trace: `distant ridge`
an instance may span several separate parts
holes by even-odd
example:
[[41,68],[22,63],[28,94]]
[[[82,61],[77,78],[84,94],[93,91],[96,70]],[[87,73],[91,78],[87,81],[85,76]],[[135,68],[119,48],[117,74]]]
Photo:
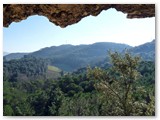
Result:
[[153,41],[149,42],[146,43],[132,48],[129,50],[132,54],[141,56],[143,60],[148,61],[154,61],[155,59],[155,38]]
[[45,58],[50,59],[50,64],[59,68],[66,71],[72,71],[77,69],[81,67],[84,67],[90,64],[94,65],[95,64],[100,61],[106,58],[108,50],[122,52],[126,47],[127,49],[132,48],[131,46],[124,44],[108,42],[99,42],[97,43],[86,45],[70,45],[68,44],[64,45],[47,47],[39,50],[32,53],[27,54],[25,53],[20,54],[20,53],[11,54],[7,56],[5,56],[7,60],[15,59],[19,59],[23,57],[24,55],[28,55],[40,58]]
[[23,55],[28,55],[28,53],[10,53],[10,54],[3,56],[7,59],[6,60],[19,59],[23,57],[25,56]]
[[3,52],[3,56],[5,56],[11,53],[6,52]]
[[125,48],[126,49],[134,55],[138,55],[141,56],[143,60],[149,60],[153,61],[155,58],[155,40],[151,41],[153,42],[148,42],[144,44],[134,47],[132,47],[128,45],[119,43],[105,42],[100,42],[92,44],[86,45],[70,45],[68,44],[64,45],[47,47],[31,53],[13,53],[5,56],[6,59],[8,60],[15,59],[19,59],[21,58],[25,55],[33,56],[37,58],[41,58],[48,59],[50,60],[50,64],[59,68],[65,71],[73,71],[79,68],[85,67],[88,65],[96,65],[97,63],[101,63],[105,60],[109,61],[109,59],[107,56],[107,51],[112,50],[110,51],[124,52]]

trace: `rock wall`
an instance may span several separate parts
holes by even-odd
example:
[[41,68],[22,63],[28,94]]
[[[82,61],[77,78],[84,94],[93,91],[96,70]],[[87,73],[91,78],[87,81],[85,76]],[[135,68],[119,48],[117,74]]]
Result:
[[110,8],[114,8],[118,11],[122,11],[123,13],[127,13],[127,18],[137,18],[154,17],[155,15],[155,5],[153,4],[4,4],[3,7],[3,25],[4,27],[8,27],[12,22],[18,22],[25,19],[29,16],[34,15],[39,15],[46,16],[49,20],[51,22],[61,27],[65,27],[68,25],[70,25],[79,22],[82,18],[90,15],[97,16],[102,10],[106,10]]

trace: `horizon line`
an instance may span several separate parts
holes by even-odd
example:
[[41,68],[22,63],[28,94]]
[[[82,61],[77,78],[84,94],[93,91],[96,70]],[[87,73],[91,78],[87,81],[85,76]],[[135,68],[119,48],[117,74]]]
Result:
[[108,42],[104,41],[91,43],[86,44],[88,43],[84,44],[66,44],[54,45],[48,46],[41,48],[37,49],[39,50],[29,51],[24,52],[26,51],[17,51],[13,52],[3,51],[3,55],[5,53],[9,54],[14,53],[30,53],[34,52],[47,48],[53,47],[57,47],[65,45],[79,46],[82,45],[92,45],[98,43],[108,43],[121,44],[127,45],[131,47],[136,47],[150,42],[155,41],[155,38],[151,40],[151,41],[143,43],[144,44],[141,44],[133,46],[125,43],[121,43],[117,42],[107,41]]

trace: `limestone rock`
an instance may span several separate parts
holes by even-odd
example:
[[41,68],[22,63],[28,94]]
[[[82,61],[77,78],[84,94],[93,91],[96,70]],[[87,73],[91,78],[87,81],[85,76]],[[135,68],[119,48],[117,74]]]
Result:
[[114,8],[118,11],[122,11],[123,13],[127,13],[127,18],[137,18],[154,17],[155,15],[155,5],[153,4],[4,4],[3,7],[3,25],[4,27],[8,27],[12,22],[18,22],[25,19],[29,16],[34,15],[39,15],[46,16],[49,20],[51,22],[61,27],[65,27],[68,25],[70,25],[78,22],[83,18],[90,15],[97,16],[102,10],[106,10],[110,8]]

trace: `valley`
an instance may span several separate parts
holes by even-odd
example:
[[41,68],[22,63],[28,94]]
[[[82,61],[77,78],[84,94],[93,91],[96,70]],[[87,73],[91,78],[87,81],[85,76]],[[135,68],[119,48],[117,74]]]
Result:
[[109,43],[97,43],[89,45],[81,45],[77,46],[69,45],[53,46],[48,48],[44,48],[38,51],[30,53],[14,53],[4,56],[3,61],[3,81],[4,91],[3,100],[4,116],[138,116],[155,116],[155,40],[136,47],[132,47],[125,44]]

